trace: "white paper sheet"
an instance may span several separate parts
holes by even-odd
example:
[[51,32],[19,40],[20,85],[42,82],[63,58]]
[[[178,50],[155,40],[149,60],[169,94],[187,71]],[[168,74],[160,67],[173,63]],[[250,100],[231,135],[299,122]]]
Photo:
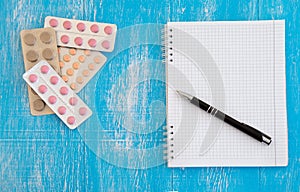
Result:
[[[285,22],[281,19],[271,21],[244,21],[222,22],[171,22],[166,25],[167,73],[167,113],[168,135],[168,167],[174,167],[238,166],[286,166],[288,162],[286,99],[285,66]],[[256,128],[272,137],[272,142],[269,146],[256,140],[233,127],[221,121],[185,100],[177,94],[175,90],[180,90],[191,94],[219,109],[238,120]]]

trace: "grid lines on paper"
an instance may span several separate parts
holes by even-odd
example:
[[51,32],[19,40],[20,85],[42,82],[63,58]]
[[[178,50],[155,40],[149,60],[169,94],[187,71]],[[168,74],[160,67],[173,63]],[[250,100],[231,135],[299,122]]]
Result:
[[[190,54],[186,55],[179,50],[174,52],[174,61],[172,65],[185,75],[182,76],[187,79],[192,85],[193,90],[189,90],[184,84],[178,82],[183,81],[182,77],[175,74],[168,73],[169,77],[173,75],[176,80],[172,86],[179,90],[195,92],[195,96],[211,104],[220,109],[229,115],[274,137],[275,128],[274,121],[274,84],[274,76],[273,69],[274,61],[273,22],[268,22],[211,22],[169,23],[169,27],[173,27],[182,30],[197,40],[208,50],[209,56],[202,53],[197,53],[198,50],[191,50]],[[254,164],[259,160],[263,161],[268,164],[274,163],[275,155],[275,150],[274,145],[265,146],[247,135],[224,123],[217,136],[212,135],[211,140],[215,139],[214,143],[204,155],[199,156],[199,149],[208,130],[209,123],[216,120],[200,109],[193,108],[191,112],[198,114],[198,119],[189,119],[190,124],[197,123],[196,135],[180,155],[175,158],[193,160],[210,159],[221,164],[227,160],[231,160],[231,164],[240,164],[240,162],[247,164]],[[212,95],[210,86],[207,81],[208,77],[189,57],[194,54],[202,54],[201,57],[212,57],[219,70],[223,80],[225,93],[224,97],[225,103],[224,107],[216,106],[214,102],[214,96],[221,97],[218,91]],[[169,101],[168,106],[176,106],[175,109],[180,109],[184,105],[191,105],[184,101],[169,89]],[[170,122],[173,119],[179,119],[183,116],[177,111],[168,111]],[[182,142],[188,133],[177,136],[176,144]],[[178,36],[174,34],[173,42],[179,39],[190,38],[187,36]],[[208,66],[208,75],[213,73]],[[185,49],[187,45],[179,45]],[[179,129],[185,129],[181,127]]]

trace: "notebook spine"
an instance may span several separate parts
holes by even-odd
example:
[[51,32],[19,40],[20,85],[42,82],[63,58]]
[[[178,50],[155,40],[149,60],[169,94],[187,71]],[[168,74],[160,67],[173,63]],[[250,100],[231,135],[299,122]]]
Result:
[[[173,57],[173,29],[168,27],[168,25],[165,25],[164,29],[163,27],[161,38],[162,36],[162,51],[163,63],[166,64],[166,72],[167,74],[168,67],[170,64],[171,66],[174,60]],[[164,139],[166,143],[164,146],[164,159],[168,161],[171,159],[174,159],[174,126],[169,124],[168,119],[167,121],[167,126],[165,129],[164,135]],[[168,89],[168,87],[165,88]]]

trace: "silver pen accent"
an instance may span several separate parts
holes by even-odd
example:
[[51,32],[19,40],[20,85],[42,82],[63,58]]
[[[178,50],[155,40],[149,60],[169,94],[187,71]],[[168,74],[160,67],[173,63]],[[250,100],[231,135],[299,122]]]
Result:
[[263,142],[269,145],[272,141],[272,139],[270,139],[264,136],[262,136],[262,138]]

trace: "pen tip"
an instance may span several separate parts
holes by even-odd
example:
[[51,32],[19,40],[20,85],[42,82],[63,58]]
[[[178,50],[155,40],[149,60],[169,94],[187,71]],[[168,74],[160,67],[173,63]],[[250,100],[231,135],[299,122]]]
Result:
[[176,90],[176,93],[181,96],[186,95],[184,94],[183,93],[183,92],[179,90]]
[[177,94],[183,97],[189,99],[187,100],[192,100],[193,96],[192,96],[189,94],[182,91],[176,90]]

